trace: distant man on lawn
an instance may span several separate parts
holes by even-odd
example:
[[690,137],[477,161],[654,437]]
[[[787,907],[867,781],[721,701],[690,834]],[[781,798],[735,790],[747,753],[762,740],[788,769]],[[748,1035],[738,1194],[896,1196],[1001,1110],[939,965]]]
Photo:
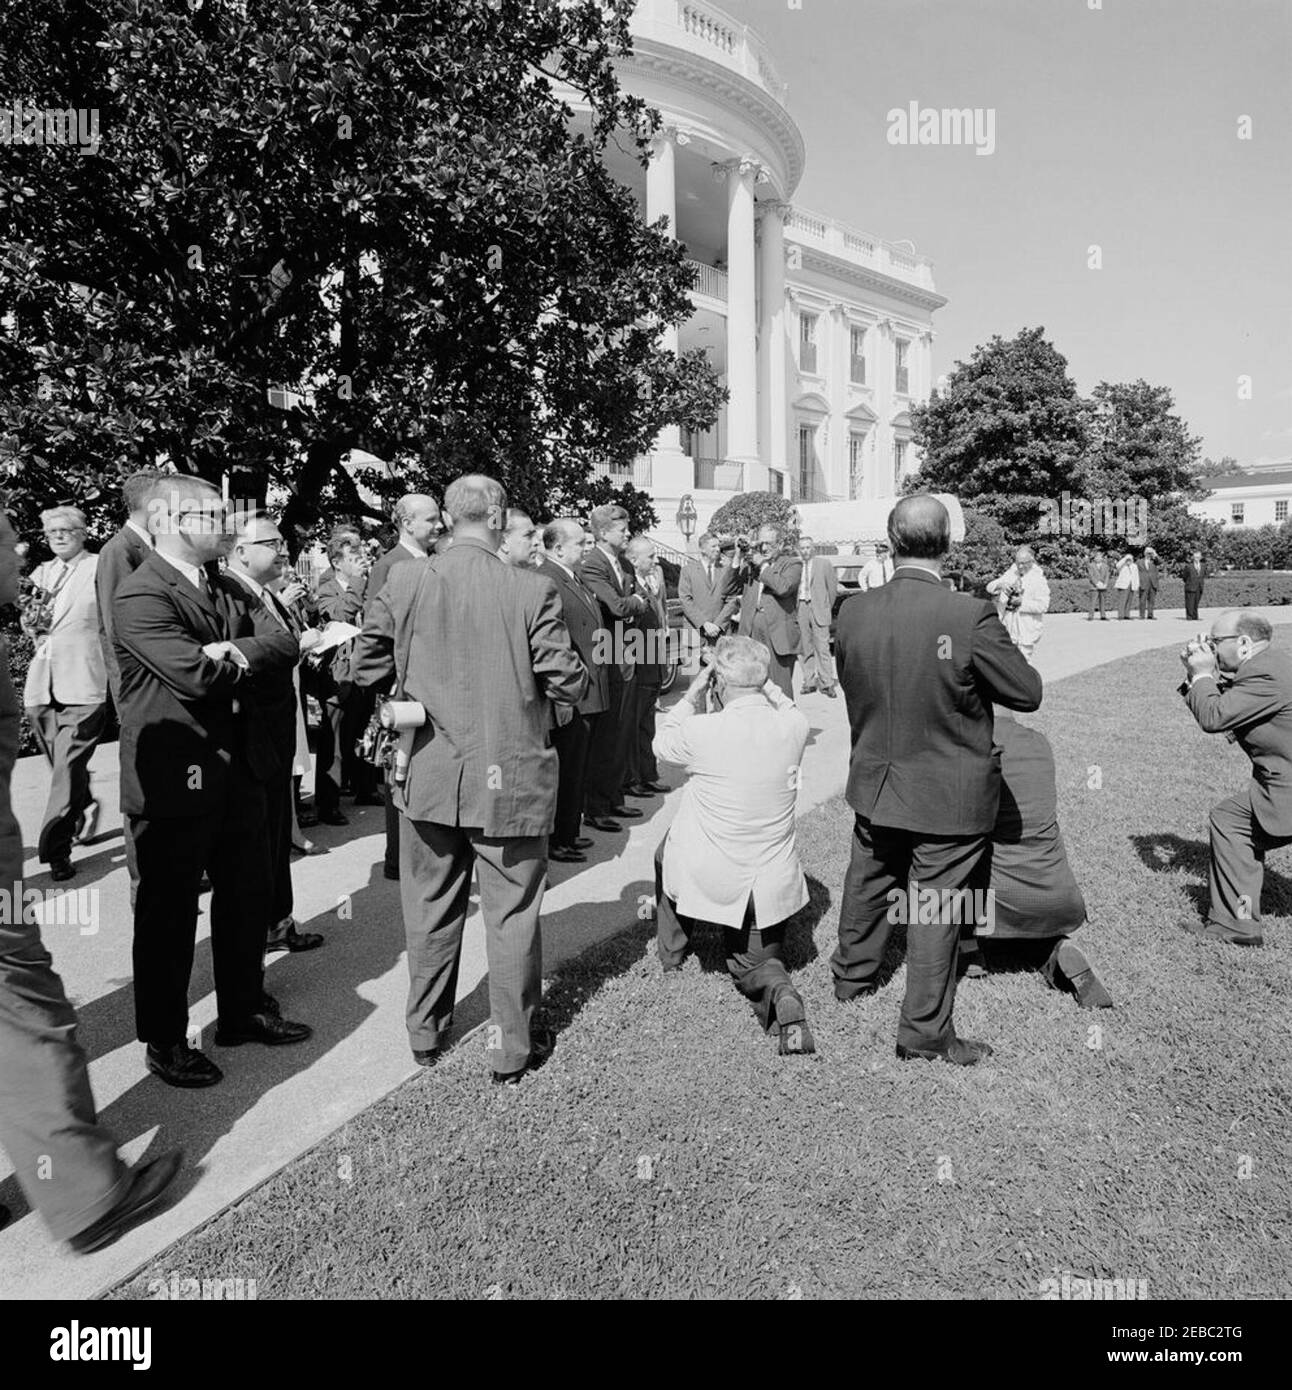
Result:
[[1265,854],[1271,849],[1292,843],[1292,658],[1271,646],[1273,630],[1266,618],[1248,611],[1228,610],[1213,622],[1209,640],[1192,640],[1181,655],[1188,676],[1180,691],[1203,732],[1227,734],[1252,760],[1252,776],[1247,788],[1213,806],[1210,818],[1211,856],[1209,882],[1210,903],[1206,923],[1189,928],[1198,937],[1245,946],[1261,946],[1260,909]]

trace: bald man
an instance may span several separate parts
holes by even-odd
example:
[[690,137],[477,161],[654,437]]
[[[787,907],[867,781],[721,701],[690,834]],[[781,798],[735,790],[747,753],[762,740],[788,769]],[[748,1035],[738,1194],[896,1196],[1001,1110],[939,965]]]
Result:
[[1244,610],[1227,610],[1214,621],[1209,637],[1193,639],[1181,654],[1187,677],[1179,690],[1202,731],[1226,734],[1252,761],[1252,777],[1245,789],[1213,806],[1210,818],[1209,908],[1206,922],[1189,928],[1201,939],[1243,946],[1262,946],[1261,897],[1265,854],[1292,841],[1292,658],[1272,645],[1273,629],[1264,616]]

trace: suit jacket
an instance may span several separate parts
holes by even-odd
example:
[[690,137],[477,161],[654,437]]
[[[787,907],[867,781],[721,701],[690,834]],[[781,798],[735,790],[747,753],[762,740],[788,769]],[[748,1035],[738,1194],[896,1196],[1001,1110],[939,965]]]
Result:
[[544,556],[539,565],[539,573],[551,579],[555,586],[560,600],[562,615],[573,647],[589,672],[589,679],[586,691],[577,704],[579,714],[592,715],[604,712],[609,706],[609,679],[605,661],[596,659],[597,631],[602,630],[600,605],[595,597],[576,575],[571,576],[563,567]]
[[734,574],[731,566],[721,563],[715,565],[712,583],[708,578],[704,564],[700,559],[691,559],[683,566],[678,583],[678,596],[685,620],[694,628],[701,629],[705,622],[712,622],[724,629],[739,607],[739,592],[733,585]]
[[652,748],[658,758],[683,766],[690,773],[666,842],[663,859],[663,888],[683,915],[739,928],[752,893],[759,930],[784,921],[809,900],[795,841],[797,779],[788,772],[799,767],[809,734],[808,720],[779,689],[769,697],[759,693],[739,697],[714,714],[697,714],[690,701],[681,700],[660,716]]
[[644,611],[633,619],[633,628],[638,634],[638,641],[635,679],[657,686],[662,683],[667,667],[666,661],[662,659],[667,651],[668,619],[665,581],[662,569],[656,565],[655,576],[658,586],[658,594],[653,593],[637,575],[630,576],[634,591],[641,597],[645,606]]
[[[376,593],[363,580],[344,589],[334,572],[328,569],[320,579],[315,597],[321,622],[340,621],[359,627],[363,625],[366,593]],[[328,694],[343,686],[348,686],[353,680],[351,666],[357,637],[354,642],[344,644],[334,649],[330,657],[320,669],[320,686]]]
[[82,551],[75,559],[69,573],[61,583],[53,577],[57,562],[49,561],[38,566],[31,575],[33,582],[48,591],[59,585],[53,605],[50,632],[36,641],[25,684],[24,703],[28,708],[45,705],[55,698],[63,704],[90,705],[103,703],[107,693],[107,674],[99,632],[99,618],[95,583],[98,555]]
[[116,702],[119,672],[113,638],[113,599],[118,588],[125,577],[134,572],[152,551],[152,547],[131,526],[123,526],[99,551],[95,577],[96,599],[98,608],[100,639],[108,682]]
[[1035,711],[1042,699],[1042,679],[1010,639],[990,602],[947,590],[932,572],[899,566],[888,585],[850,598],[840,609],[836,627],[835,654],[852,730],[852,754],[846,797],[856,814],[879,825],[935,835],[966,836],[990,832],[996,820],[1000,789],[1000,764],[993,742],[993,702],[1015,710]]
[[633,621],[644,609],[633,580],[621,563],[614,562],[598,547],[594,547],[579,561],[579,577],[597,599],[602,613],[602,623],[609,635],[612,655],[620,656],[620,660],[611,664],[612,677],[626,682],[633,678],[633,662],[627,658],[631,655],[625,634],[631,630]]
[[425,725],[416,731],[406,780],[393,791],[395,805],[413,820],[481,829],[486,836],[523,837],[549,834],[554,824],[559,758],[548,737],[553,721],[552,702],[576,707],[586,690],[589,674],[571,644],[554,583],[533,569],[506,566],[483,542],[464,536],[425,566],[399,565],[371,605],[355,651],[354,676],[360,686],[378,685],[395,673],[397,636],[411,632],[407,670],[398,672],[408,699],[420,702],[428,713]]
[[1243,663],[1223,691],[1214,679],[1202,679],[1180,689],[1200,728],[1209,733],[1229,733],[1253,762],[1250,791],[1253,814],[1262,828],[1272,837],[1292,836],[1292,655],[1270,646]]
[[1091,587],[1097,589],[1106,589],[1110,581],[1110,569],[1105,561],[1091,561],[1086,568]]
[[401,543],[397,543],[382,554],[374,563],[368,575],[364,589],[365,597],[375,597],[385,585],[394,566],[406,561],[423,560],[427,557],[418,557]]
[[1159,587],[1159,567],[1155,561],[1147,561],[1141,557],[1137,563],[1139,586],[1140,592],[1155,593]]
[[255,636],[269,638],[285,631],[297,642],[297,660],[285,668],[276,665],[251,676],[250,683],[256,705],[267,726],[276,767],[281,774],[290,775],[295,760],[299,701],[295,670],[299,657],[299,633],[294,616],[267,591],[260,595],[255,594],[250,585],[237,571],[227,570],[225,575],[243,589],[249,606]]
[[761,581],[752,566],[746,577],[742,599],[739,635],[752,636],[756,614],[762,612],[766,624],[769,644],[775,655],[783,657],[798,654],[800,642],[797,594],[802,572],[802,561],[796,555],[780,555],[769,564]]
[[[113,601],[113,636],[120,673],[119,702],[122,811],[152,819],[196,817],[224,809],[231,763],[236,759],[254,780],[265,781],[277,765],[270,733],[259,706],[254,679],[270,672],[291,672],[299,651],[298,639],[284,631],[257,633],[246,590],[230,576],[208,569],[212,593],[203,594],[168,561],[153,553],[121,583]],[[228,659],[212,660],[200,650],[207,643],[232,639],[250,664],[245,672]]]
[[809,564],[809,596],[812,622],[819,626],[829,626],[838,587],[838,583],[835,568],[825,556],[813,556]]
[[1203,591],[1205,579],[1210,576],[1210,569],[1205,559],[1201,566],[1195,566],[1191,561],[1180,571],[1186,593],[1195,593],[1199,594]]

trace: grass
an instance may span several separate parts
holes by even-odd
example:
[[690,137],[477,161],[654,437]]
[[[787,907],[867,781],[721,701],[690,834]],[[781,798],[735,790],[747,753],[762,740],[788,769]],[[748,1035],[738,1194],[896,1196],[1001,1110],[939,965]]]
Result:
[[816,1059],[781,1059],[723,973],[717,936],[699,935],[699,955],[666,981],[653,957],[651,924],[630,924],[551,981],[544,1008],[560,1034],[554,1056],[516,1090],[489,1087],[480,1042],[465,1047],[389,1096],[157,1260],[113,1296],[145,1298],[150,1279],[255,1277],[260,1298],[938,1297],[1037,1298],[1045,1278],[1146,1279],[1149,1299],[1289,1296],[1289,1033],[1291,884],[1274,867],[1267,874],[1264,949],[1203,945],[1184,933],[1205,892],[1207,808],[1249,775],[1240,749],[1200,733],[1176,693],[1176,655],[1157,650],[1055,685],[1033,722],[1052,738],[1059,767],[1060,819],[1091,916],[1079,938],[1117,1001],[1116,1011],[1091,1014],[1025,971],[962,982],[955,1007],[958,1032],[992,1042],[997,1054],[976,1070],[897,1062],[892,1048],[905,968],[874,998],[847,1007],[834,1003],[828,966],[852,818],[839,799],[804,820],[799,843],[814,899],[790,932],[791,960],[820,1049]]

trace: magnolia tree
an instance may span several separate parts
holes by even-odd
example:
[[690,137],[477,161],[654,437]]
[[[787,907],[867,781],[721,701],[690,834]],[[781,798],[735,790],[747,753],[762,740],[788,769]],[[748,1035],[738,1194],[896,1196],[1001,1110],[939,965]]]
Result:
[[158,464],[215,480],[233,474],[240,492],[288,491],[287,523],[381,513],[362,498],[346,461],[360,449],[391,465],[358,478],[391,495],[416,487],[437,491],[462,470],[491,471],[539,517],[614,497],[649,525],[649,499],[591,477],[593,463],[627,464],[668,424],[708,428],[724,396],[701,351],[679,356],[661,348],[661,329],[691,313],[683,250],[660,225],[646,227],[631,192],[608,175],[603,155],[612,140],[644,161],[657,117],[619,89],[612,60],[629,49],[630,0],[426,0],[413,8],[383,0],[103,1],[91,7],[8,0],[0,17],[0,64],[6,88],[41,110],[92,113],[97,146],[53,139],[0,150],[0,458],[19,523],[31,527],[37,507],[66,499],[85,505],[101,531],[123,472]]

